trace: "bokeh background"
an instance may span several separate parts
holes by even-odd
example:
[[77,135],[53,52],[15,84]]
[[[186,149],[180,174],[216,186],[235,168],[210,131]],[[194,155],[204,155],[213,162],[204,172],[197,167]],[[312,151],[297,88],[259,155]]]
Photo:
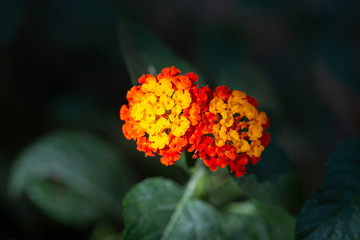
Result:
[[[123,21],[135,23],[153,34],[176,55],[195,66],[209,85],[213,87],[224,82],[244,84],[244,90],[254,93],[263,107],[270,109],[271,128],[296,165],[302,178],[304,195],[309,196],[321,183],[324,163],[335,147],[347,139],[360,137],[360,60],[360,22],[359,17],[360,1],[312,0],[274,1],[258,0],[172,1],[158,0],[154,1],[78,0],[1,0],[0,5],[0,127],[0,239],[99,239],[109,233],[122,231],[123,223],[110,217],[79,226],[56,220],[43,212],[23,188],[23,194],[15,199],[9,197],[9,187],[16,162],[21,158],[21,153],[40,138],[60,129],[88,134],[110,146],[112,151],[119,152],[133,183],[150,176],[165,176],[182,183],[187,179],[187,174],[177,167],[164,168],[157,159],[145,159],[142,153],[137,153],[135,143],[123,139],[119,110],[121,105],[126,103],[126,92],[131,86],[130,75],[127,70],[121,45]],[[136,38],[146,43],[149,36],[138,34]],[[157,60],[165,66],[175,64],[163,62],[161,51]]]

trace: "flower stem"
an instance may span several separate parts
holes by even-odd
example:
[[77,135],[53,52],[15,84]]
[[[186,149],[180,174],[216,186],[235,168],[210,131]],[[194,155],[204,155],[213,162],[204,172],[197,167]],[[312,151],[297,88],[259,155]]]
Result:
[[205,175],[206,171],[203,165],[202,161],[198,160],[195,166],[195,167],[194,171],[187,184],[184,190],[184,192],[174,212],[171,217],[171,218],[162,236],[161,240],[168,239],[168,237],[170,233],[175,225],[175,223],[177,220],[186,204],[193,196],[197,186],[203,176]]
[[195,166],[194,171],[187,184],[185,188],[184,193],[180,201],[184,200],[185,201],[193,196],[195,190],[201,178],[205,175],[206,171],[206,170],[203,165],[202,161],[198,159]]

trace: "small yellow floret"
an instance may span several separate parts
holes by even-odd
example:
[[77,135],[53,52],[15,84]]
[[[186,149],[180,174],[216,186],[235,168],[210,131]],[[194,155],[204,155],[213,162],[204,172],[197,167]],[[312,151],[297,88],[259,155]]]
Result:
[[154,121],[156,119],[156,115],[153,113],[152,109],[148,107],[147,109],[146,107],[146,111],[144,116],[144,120],[149,123]]
[[225,144],[225,143],[222,139],[218,138],[215,138],[215,144],[220,147],[224,146]]
[[150,135],[149,137],[149,141],[152,142],[151,145],[151,147],[159,149],[163,149],[165,146],[165,145],[169,144],[169,136],[165,133],[159,133],[161,134],[154,135]]
[[190,106],[191,100],[192,102],[191,96],[188,90],[178,90],[173,94],[173,98],[172,98],[177,106],[179,106],[183,109],[188,108]]
[[250,144],[244,139],[240,139],[240,140],[235,142],[236,152],[238,153],[242,152],[246,152],[250,150]]
[[234,121],[233,114],[230,114],[232,113],[226,110],[222,112],[221,113],[222,119],[220,120],[220,124],[226,127],[231,127],[233,125]]
[[247,97],[246,93],[242,92],[243,91],[234,90],[229,98],[227,102],[228,102],[229,105],[237,104],[241,104],[245,102],[246,102],[246,97]]
[[142,120],[144,117],[145,112],[145,108],[139,103],[137,103],[133,105],[131,110],[131,114],[130,114],[133,119],[137,121]]
[[142,86],[142,90],[145,92],[154,92],[155,88],[157,84],[157,81],[155,77],[148,77],[146,80],[146,84],[145,82]]
[[166,96],[171,96],[173,94],[174,90],[172,88],[172,84],[170,80],[171,79],[164,78],[162,79],[160,79],[155,88],[155,93],[157,96],[168,95]]
[[222,126],[221,125],[219,132],[219,136],[225,143],[227,140],[227,131],[226,127]]
[[268,120],[267,116],[265,112],[261,112],[257,114],[256,119],[255,119],[257,123],[261,125],[266,124]]
[[239,133],[235,130],[231,129],[229,132],[229,137],[230,135],[231,140],[235,142],[235,141],[239,141],[240,140]]
[[159,133],[164,130],[170,127],[170,123],[168,119],[164,118],[159,118],[161,119],[158,119],[155,125],[155,132],[158,133]]
[[171,110],[171,112],[168,117],[169,117],[170,121],[172,121],[172,122],[179,118],[179,116],[183,110],[182,109],[180,106],[175,105]]
[[263,129],[261,125],[254,124],[253,121],[249,126],[248,131],[248,135],[250,140],[255,140],[259,139],[262,135]]
[[257,114],[258,112],[258,110],[252,105],[248,103],[244,103],[242,106],[241,111],[240,109],[240,114],[244,116],[249,120],[253,120]]
[[220,147],[224,145],[227,140],[227,132],[226,127],[222,126],[218,125],[214,125],[212,129],[215,139],[215,144]]
[[179,136],[183,136],[189,127],[190,126],[190,122],[186,117],[182,116],[180,116],[180,118],[174,120],[171,125],[171,131],[173,135],[179,137]]
[[242,116],[240,112],[241,112],[241,110],[242,106],[239,104],[231,104],[233,105],[229,105],[229,109],[232,114],[238,114]]
[[165,113],[165,109],[162,104],[158,103],[153,106],[153,111],[156,115],[160,116],[164,114]]
[[173,99],[171,99],[171,97],[165,95],[161,95],[163,96],[160,96],[159,100],[160,102],[166,110],[170,110],[174,107],[175,103]]
[[141,121],[139,124],[139,126],[143,128],[149,135],[154,135],[156,132],[156,128],[154,123],[144,122],[146,121]]
[[212,100],[211,100],[210,104],[209,111],[214,114],[220,113],[224,112],[227,106],[225,102],[221,99],[217,97],[216,97]]
[[263,150],[264,150],[264,146],[262,146],[260,140],[255,140],[257,141],[252,141],[250,145],[250,149],[247,153],[249,156],[260,157]]
[[152,93],[146,93],[144,96],[143,104],[152,106],[153,105],[158,102],[156,95]]

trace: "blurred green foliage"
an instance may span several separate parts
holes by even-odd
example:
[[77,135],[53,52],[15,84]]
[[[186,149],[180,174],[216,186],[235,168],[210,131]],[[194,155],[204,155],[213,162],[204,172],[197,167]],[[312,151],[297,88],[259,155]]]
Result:
[[78,225],[87,225],[106,216],[119,219],[121,215],[121,199],[131,185],[134,178],[130,170],[120,154],[105,143],[88,133],[60,131],[48,135],[24,150],[16,160],[11,175],[9,189],[12,198],[19,198],[21,193],[25,192],[31,200],[48,215],[67,224]]

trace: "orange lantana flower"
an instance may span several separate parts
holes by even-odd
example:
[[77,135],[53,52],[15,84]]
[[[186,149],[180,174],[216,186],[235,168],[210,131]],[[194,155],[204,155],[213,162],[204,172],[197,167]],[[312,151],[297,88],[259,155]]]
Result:
[[144,152],[146,156],[153,156],[157,154],[161,156],[161,162],[165,165],[172,165],[180,158],[180,154],[185,150],[193,153],[193,158],[199,158],[203,160],[204,164],[214,171],[229,165],[231,171],[238,177],[246,173],[246,167],[248,163],[254,164],[258,162],[265,147],[269,144],[271,134],[264,132],[269,126],[269,120],[266,114],[256,108],[258,104],[255,98],[249,96],[242,91],[232,90],[225,86],[218,86],[214,92],[208,86],[200,88],[194,83],[199,79],[195,73],[188,73],[180,76],[180,70],[174,67],[164,68],[158,76],[150,75],[144,75],[138,79],[141,86],[133,86],[127,94],[128,105],[123,105],[120,110],[120,118],[124,121],[123,130],[125,138],[136,140],[138,150]]
[[198,105],[194,106],[194,103],[198,103],[199,88],[195,83],[198,79],[197,75],[193,73],[189,73],[185,75],[180,75],[180,70],[174,67],[163,69],[161,73],[156,76],[152,75],[143,75],[139,80],[140,86],[133,87],[127,94],[128,105],[123,105],[120,110],[120,117],[125,123],[123,126],[123,133],[127,139],[133,139],[137,141],[138,150],[145,152],[145,156],[153,156],[157,154],[162,156],[161,162],[166,165],[171,165],[180,158],[180,155],[187,146],[189,137],[193,131],[194,126],[199,120],[201,108]]

